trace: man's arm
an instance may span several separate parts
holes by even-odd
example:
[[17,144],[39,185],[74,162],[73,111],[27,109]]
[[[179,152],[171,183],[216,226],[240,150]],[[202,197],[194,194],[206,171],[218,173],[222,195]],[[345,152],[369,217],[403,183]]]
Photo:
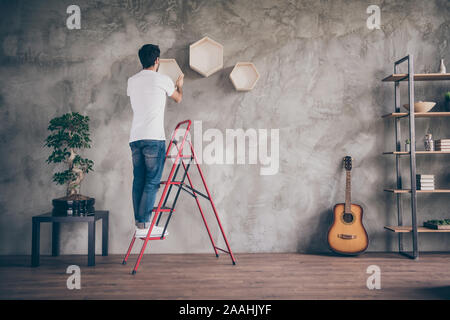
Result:
[[179,76],[176,82],[176,89],[172,95],[170,96],[174,101],[178,103],[182,101],[183,92],[182,88],[184,83],[183,78],[184,78],[184,74],[183,74]]

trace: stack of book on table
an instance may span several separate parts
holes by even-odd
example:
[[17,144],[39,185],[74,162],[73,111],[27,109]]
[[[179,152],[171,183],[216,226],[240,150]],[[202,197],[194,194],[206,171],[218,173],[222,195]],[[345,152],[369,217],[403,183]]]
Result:
[[430,175],[418,174],[416,176],[416,186],[417,190],[433,190],[435,189],[434,180],[434,175]]
[[450,139],[440,139],[435,141],[435,150],[438,151],[450,151]]

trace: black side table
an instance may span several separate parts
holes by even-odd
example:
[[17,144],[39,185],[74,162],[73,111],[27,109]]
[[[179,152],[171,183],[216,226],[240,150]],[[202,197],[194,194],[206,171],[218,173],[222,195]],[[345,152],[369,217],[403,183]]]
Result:
[[53,216],[51,212],[32,217],[32,249],[31,266],[35,267],[39,266],[40,246],[40,223],[52,223],[52,256],[59,256],[59,245],[60,223],[69,223],[88,222],[88,266],[95,266],[95,222],[100,219],[102,220],[102,256],[108,256],[109,211],[96,211],[88,215],[62,216]]

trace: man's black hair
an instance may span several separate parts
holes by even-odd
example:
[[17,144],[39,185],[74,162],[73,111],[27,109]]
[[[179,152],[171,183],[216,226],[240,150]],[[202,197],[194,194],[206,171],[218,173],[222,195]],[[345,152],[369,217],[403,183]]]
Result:
[[157,58],[160,56],[160,50],[158,46],[156,45],[151,44],[147,44],[143,46],[139,50],[138,54],[142,65],[144,69],[154,66]]

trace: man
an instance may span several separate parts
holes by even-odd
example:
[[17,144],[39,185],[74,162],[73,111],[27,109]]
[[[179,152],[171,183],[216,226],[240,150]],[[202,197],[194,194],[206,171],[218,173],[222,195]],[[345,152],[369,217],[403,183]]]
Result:
[[[130,98],[133,114],[133,118],[130,135],[129,144],[131,148],[133,167],[133,179],[132,196],[136,228],[136,237],[146,237],[150,225],[150,218],[159,186],[165,159],[165,146],[164,113],[166,101],[166,95],[178,103],[182,101],[183,74],[178,78],[175,85],[168,76],[158,73],[160,50],[158,46],[151,44],[146,44],[140,49],[138,54],[143,70],[128,79],[127,94]],[[162,233],[162,228],[153,228],[152,234],[156,232]]]

